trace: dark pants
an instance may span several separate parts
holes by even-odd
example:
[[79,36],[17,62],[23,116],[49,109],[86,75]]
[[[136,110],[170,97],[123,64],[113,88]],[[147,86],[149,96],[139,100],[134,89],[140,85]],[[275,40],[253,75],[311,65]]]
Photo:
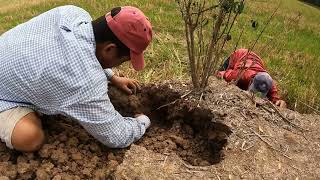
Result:
[[225,59],[224,63],[222,65],[219,69],[219,71],[224,71],[228,68],[229,64],[230,57],[226,58],[228,59]]

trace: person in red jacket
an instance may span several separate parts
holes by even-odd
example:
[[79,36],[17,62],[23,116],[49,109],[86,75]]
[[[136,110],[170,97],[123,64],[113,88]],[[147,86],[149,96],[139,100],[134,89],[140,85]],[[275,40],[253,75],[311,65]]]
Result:
[[286,107],[285,101],[281,100],[277,92],[277,88],[275,83],[267,72],[262,60],[258,55],[253,52],[248,52],[248,49],[238,49],[230,55],[228,59],[224,63],[222,68],[217,72],[217,76],[222,78],[226,80],[227,82],[236,81],[240,75],[240,78],[237,83],[237,86],[242,89],[250,91],[255,93],[259,93],[262,98],[266,97],[271,101],[278,106],[282,107]]

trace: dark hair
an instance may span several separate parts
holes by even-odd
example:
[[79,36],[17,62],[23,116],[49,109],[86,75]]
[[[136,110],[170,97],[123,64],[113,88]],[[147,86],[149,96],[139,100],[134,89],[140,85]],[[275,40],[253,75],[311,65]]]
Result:
[[[130,49],[124,44],[119,40],[109,27],[105,18],[105,15],[103,15],[92,22],[95,39],[96,43],[101,43],[109,41],[115,44],[118,48],[120,57],[125,56],[129,56],[130,54]],[[113,17],[118,14],[121,10],[121,7],[116,7],[111,10],[111,16]]]

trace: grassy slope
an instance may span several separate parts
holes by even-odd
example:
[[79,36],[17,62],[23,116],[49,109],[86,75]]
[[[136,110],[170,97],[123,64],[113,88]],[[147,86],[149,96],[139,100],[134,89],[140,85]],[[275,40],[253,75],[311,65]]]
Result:
[[[304,102],[316,108],[316,104],[320,104],[320,80],[317,75],[320,74],[320,10],[295,0],[282,0],[281,7],[261,38],[254,50],[265,60],[270,72],[279,83],[284,97],[291,105],[303,111],[310,110],[298,102],[300,101]],[[139,6],[150,18],[154,27],[154,41],[146,53],[147,65],[146,69],[141,73],[136,73],[126,65],[120,68],[125,75],[137,78],[144,82],[153,82],[168,79],[183,79],[190,78],[186,75],[188,66],[185,49],[184,34],[184,28],[174,0],[156,0],[152,1],[146,0],[120,0],[118,1],[87,0],[0,0],[0,34],[11,28],[35,16],[40,13],[60,5],[73,4],[84,8],[95,18],[104,13],[114,6],[127,5]],[[249,0],[244,13],[235,25],[239,29],[244,27],[244,35],[240,42],[239,47],[249,47],[263,28],[266,21],[278,4],[279,0]],[[296,17],[299,12],[303,15],[298,23],[290,23],[289,19]],[[251,28],[250,19],[256,20],[259,25],[257,30]],[[233,38],[230,44],[234,45],[240,30],[236,30],[233,34]],[[229,45],[225,55],[233,50],[233,46]],[[269,45],[264,48],[272,38],[273,39]]]

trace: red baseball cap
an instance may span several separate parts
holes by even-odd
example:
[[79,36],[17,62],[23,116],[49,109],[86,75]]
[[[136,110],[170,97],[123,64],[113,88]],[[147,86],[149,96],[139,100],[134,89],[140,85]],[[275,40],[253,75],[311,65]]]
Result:
[[151,24],[148,19],[141,10],[137,8],[129,6],[125,6],[121,8],[119,13],[112,17],[110,13],[106,14],[106,20],[110,29],[120,41],[130,49],[130,54],[131,62],[135,70],[139,71],[144,68],[144,57],[143,53],[144,51],[150,43],[152,39],[152,28]]

